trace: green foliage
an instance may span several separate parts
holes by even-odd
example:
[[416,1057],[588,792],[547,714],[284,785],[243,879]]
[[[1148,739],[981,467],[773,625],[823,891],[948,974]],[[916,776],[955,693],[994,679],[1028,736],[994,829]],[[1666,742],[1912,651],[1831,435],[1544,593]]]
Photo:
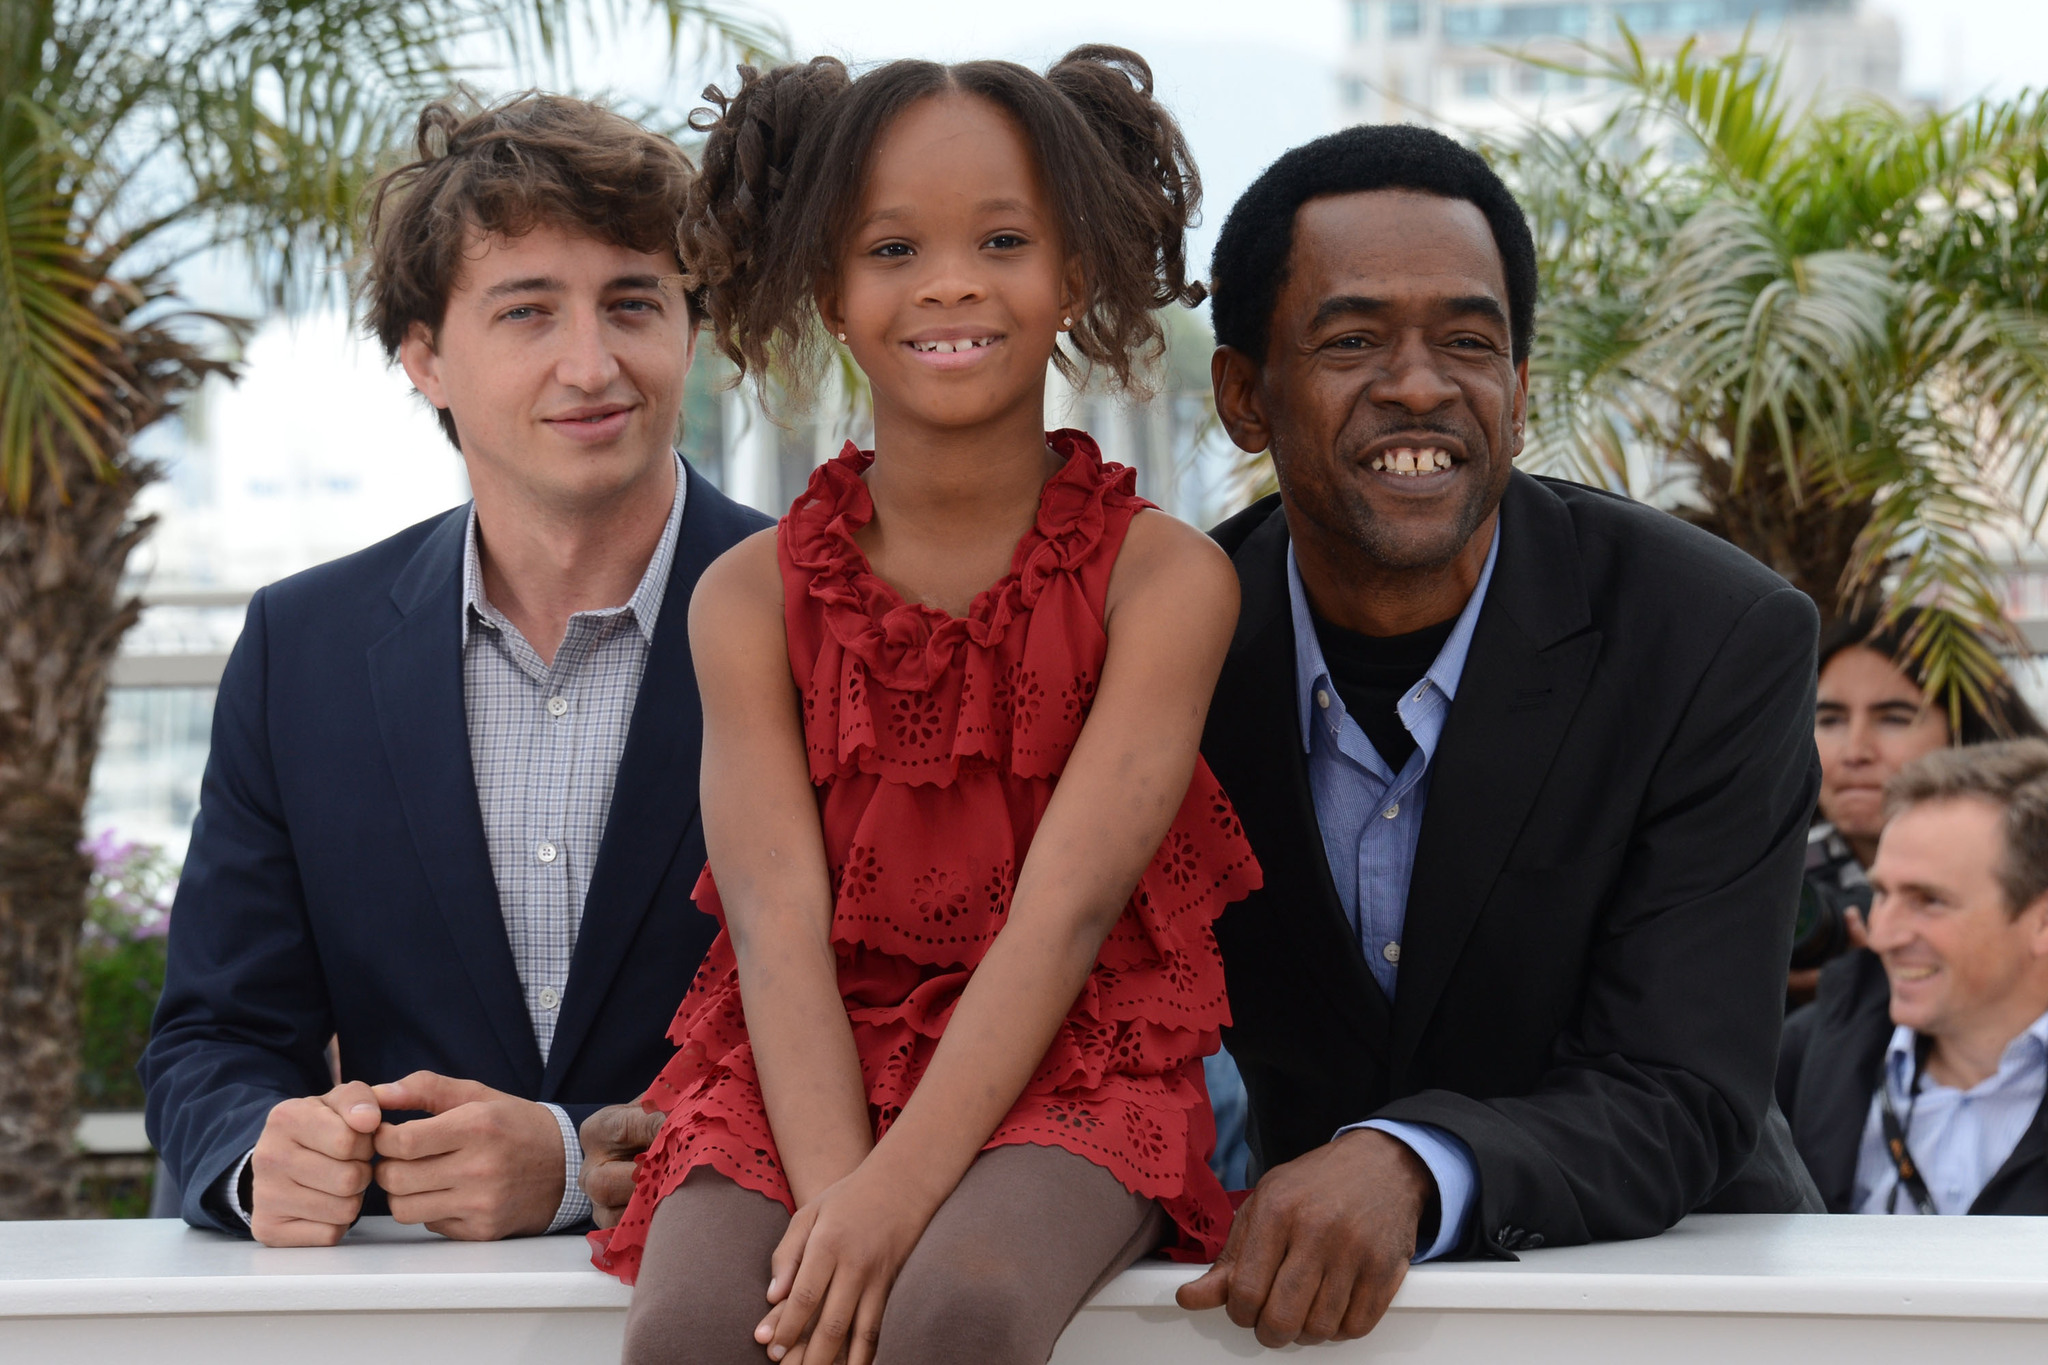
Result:
[[700,47],[757,60],[785,46],[775,27],[716,0],[0,0],[0,491],[19,510],[40,477],[62,485],[66,447],[102,476],[136,430],[168,410],[161,404],[138,405],[127,373],[140,334],[145,351],[195,339],[193,323],[233,324],[180,312],[161,282],[178,262],[222,246],[241,250],[272,303],[286,306],[339,292],[339,269],[353,251],[357,203],[365,185],[407,137],[421,105],[484,66],[522,80],[572,83],[572,43],[653,15],[666,31],[672,62],[695,34]]
[[88,843],[85,850],[94,860],[86,920],[79,949],[81,1061],[78,1104],[84,1110],[131,1110],[143,1108],[143,1092],[135,1071],[164,981],[166,933],[178,871],[159,848],[116,840],[110,832]]
[[164,940],[160,938],[123,940],[81,949],[79,1002],[81,1037],[79,1105],[84,1110],[140,1110],[145,1096],[135,1069],[148,1039],[152,1015],[163,985],[165,966]]
[[1924,657],[1930,686],[1953,706],[1997,675],[1991,645],[2016,641],[1999,605],[1997,540],[2038,530],[2048,498],[2048,329],[2039,313],[2048,248],[2048,100],[2035,94],[1952,113],[1908,112],[1869,100],[1836,108],[1795,107],[1779,88],[1779,66],[1744,52],[1708,61],[1683,48],[1672,61],[1651,62],[1630,39],[1619,54],[1586,53],[1626,97],[1610,118],[1579,132],[1524,131],[1488,149],[1531,213],[1543,271],[1538,343],[1531,362],[1530,464],[1662,501],[1756,554],[1813,595],[1828,618],[1875,598],[1936,608],[1910,646]]

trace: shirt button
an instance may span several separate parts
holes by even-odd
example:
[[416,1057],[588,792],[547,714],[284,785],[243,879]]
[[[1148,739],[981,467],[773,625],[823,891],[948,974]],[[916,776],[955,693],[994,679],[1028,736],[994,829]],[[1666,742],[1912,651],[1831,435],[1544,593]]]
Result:
[[1391,820],[1397,818],[1400,808],[1398,802],[1388,807],[1383,813],[1383,818]]
[[569,704],[565,698],[558,696],[547,699],[546,710],[551,717],[560,718],[568,712]]
[[544,864],[551,864],[558,858],[558,848],[552,842],[543,842],[536,848],[536,856],[538,861]]
[[543,1009],[552,1011],[559,1006],[561,998],[560,993],[551,987],[545,987],[539,993],[538,1000]]
[[1389,941],[1383,946],[1382,953],[1383,958],[1390,964],[1398,964],[1401,956],[1401,945],[1395,941]]
[[1315,699],[1319,707],[1326,710],[1331,704],[1329,695],[1327,691],[1319,688],[1315,693]]

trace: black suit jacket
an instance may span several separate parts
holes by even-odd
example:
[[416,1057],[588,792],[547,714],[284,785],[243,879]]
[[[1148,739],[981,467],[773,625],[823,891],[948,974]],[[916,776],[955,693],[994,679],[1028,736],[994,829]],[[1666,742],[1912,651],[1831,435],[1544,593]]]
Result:
[[[171,920],[167,980],[143,1063],[150,1136],[183,1189],[182,1215],[192,1224],[242,1232],[201,1202],[206,1191],[253,1145],[276,1102],[329,1089],[325,1044],[338,1033],[344,1077],[378,1083],[424,1068],[562,1107],[577,1124],[597,1107],[636,1097],[671,1054],[663,1034],[716,928],[689,897],[706,859],[697,799],[702,722],[687,634],[687,602],[703,569],[728,547],[769,523],[691,473],[672,569],[622,756],[550,1054],[543,1066],[500,911],[473,775],[464,705],[460,640],[465,506],[360,552],[259,591],[220,684],[200,808]],[[372,1185],[364,1212],[385,1212],[383,1191]]]
[[[1830,1213],[1854,1213],[1851,1204],[1858,1156],[1884,1054],[1895,1027],[1889,1013],[1889,984],[1880,959],[1869,950],[1856,950],[1824,967],[1815,1001],[1787,1021],[1778,1074],[1777,1097],[1790,1121],[1793,1137]],[[2048,1097],[2014,1149],[1967,1210],[1972,1215],[2048,1215]]]
[[1379,991],[1335,895],[1311,800],[1301,739],[1285,564],[1289,532],[1276,495],[1214,532],[1239,568],[1244,607],[1209,717],[1203,752],[1237,807],[1266,874],[1263,889],[1227,911],[1218,925],[1235,1023],[1225,1036],[1248,1087],[1254,1160],[1266,1169],[1327,1143],[1340,1127],[1374,1116],[1436,1125],[1461,1137],[1476,1157],[1480,1190],[1460,1255],[1655,1234],[1700,1207],[1791,1210],[1816,1207],[1779,1121],[1767,1124],[1793,912],[1819,770],[1811,736],[1817,616],[1810,600],[1738,550],[1665,514],[1598,491],[1516,472],[1502,500],[1499,558],[1436,755],[1404,927],[1397,1000]]

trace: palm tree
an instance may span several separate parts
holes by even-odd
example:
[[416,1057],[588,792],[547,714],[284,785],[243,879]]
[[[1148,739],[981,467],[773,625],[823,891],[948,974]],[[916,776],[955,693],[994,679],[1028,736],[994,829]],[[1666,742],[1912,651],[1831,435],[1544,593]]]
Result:
[[652,18],[665,27],[672,61],[687,38],[748,58],[782,48],[779,32],[713,0],[18,0],[0,0],[0,1001],[0,1218],[64,1216],[71,1208],[76,1066],[75,961],[90,866],[78,847],[112,657],[141,608],[119,590],[128,555],[150,530],[132,511],[137,493],[159,473],[133,444],[210,374],[233,376],[232,350],[248,321],[195,313],[179,299],[175,267],[198,252],[242,248],[272,302],[288,307],[316,296],[350,253],[357,197],[375,167],[402,142],[419,107],[466,70],[509,70],[521,78],[566,78],[571,36],[593,36]]
[[1742,52],[1709,62],[1689,50],[1653,64],[1629,38],[1615,55],[1587,54],[1626,94],[1616,113],[1583,132],[1530,130],[1489,148],[1530,212],[1542,263],[1542,299],[1531,381],[1531,464],[1658,500],[1756,556],[1812,596],[1829,619],[1876,599],[1936,606],[1911,647],[1925,659],[1930,686],[1954,708],[1998,676],[1992,645],[2018,642],[2000,607],[1998,545],[2037,529],[2048,492],[2048,328],[2040,314],[2048,244],[2048,99],[2032,96],[1951,113],[1907,112],[1873,101],[1796,109],[1779,86],[1780,67]]

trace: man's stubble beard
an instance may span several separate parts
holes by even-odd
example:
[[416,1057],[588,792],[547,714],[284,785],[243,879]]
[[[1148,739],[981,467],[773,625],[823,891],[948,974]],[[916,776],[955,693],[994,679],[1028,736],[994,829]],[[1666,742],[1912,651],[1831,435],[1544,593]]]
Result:
[[[1452,521],[1425,533],[1424,537],[1404,536],[1378,516],[1358,485],[1340,475],[1332,486],[1316,491],[1333,495],[1311,501],[1300,496],[1305,491],[1287,478],[1278,440],[1269,454],[1286,501],[1381,572],[1413,572],[1440,569],[1461,554],[1499,501],[1489,484],[1474,476]],[[1339,457],[1342,468],[1356,469],[1355,460]],[[1468,463],[1466,472],[1475,474]]]

